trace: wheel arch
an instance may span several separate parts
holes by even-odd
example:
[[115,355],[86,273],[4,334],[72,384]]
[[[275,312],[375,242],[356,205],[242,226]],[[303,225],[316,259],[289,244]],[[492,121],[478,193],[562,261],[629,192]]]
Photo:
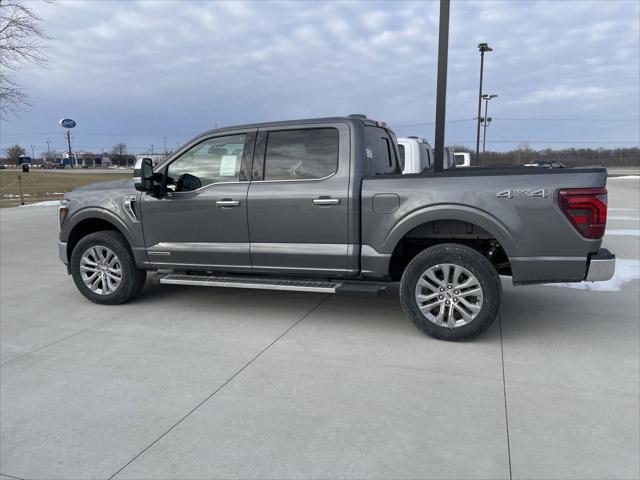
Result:
[[496,218],[475,208],[457,205],[440,205],[413,212],[395,225],[386,238],[384,250],[389,256],[386,274],[390,278],[397,278],[412,259],[421,251],[430,246],[441,243],[459,243],[475,249],[490,259],[498,271],[502,274],[511,275],[511,267],[509,259],[517,251],[517,245],[506,227]]
[[130,249],[132,248],[133,242],[133,236],[124,222],[107,210],[101,209],[85,209],[80,211],[65,221],[64,230],[66,234],[62,240],[67,242],[67,260],[70,260],[73,250],[82,237],[98,231],[107,230],[117,231],[124,236]]
[[479,227],[487,232],[501,244],[508,256],[516,256],[517,245],[512,235],[500,220],[481,210],[472,207],[460,205],[437,205],[411,212],[394,225],[386,237],[382,247],[383,253],[392,253],[398,244],[406,235],[417,227],[439,221],[457,221],[467,223]]

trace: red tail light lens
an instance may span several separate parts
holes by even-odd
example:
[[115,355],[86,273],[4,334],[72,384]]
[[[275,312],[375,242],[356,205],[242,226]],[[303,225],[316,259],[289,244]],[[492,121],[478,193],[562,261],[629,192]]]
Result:
[[599,239],[604,236],[607,216],[607,190],[604,188],[595,188],[593,189],[564,189],[559,191],[558,198],[558,203],[561,210],[579,232],[584,238]]

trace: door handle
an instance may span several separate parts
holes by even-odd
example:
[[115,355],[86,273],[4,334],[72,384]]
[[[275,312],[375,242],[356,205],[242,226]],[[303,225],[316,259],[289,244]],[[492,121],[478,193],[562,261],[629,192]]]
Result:
[[231,199],[225,199],[221,200],[215,202],[217,207],[225,208],[236,207],[240,206],[240,201],[236,201]]
[[340,199],[328,197],[321,197],[319,198],[313,199],[313,203],[314,205],[323,206],[336,205],[340,204]]

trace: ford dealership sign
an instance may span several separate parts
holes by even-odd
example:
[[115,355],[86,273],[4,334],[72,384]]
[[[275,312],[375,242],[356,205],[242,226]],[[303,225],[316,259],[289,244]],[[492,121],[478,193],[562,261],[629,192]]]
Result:
[[61,127],[69,129],[73,128],[76,126],[76,122],[74,120],[67,118],[63,118],[65,119],[61,119],[59,123]]

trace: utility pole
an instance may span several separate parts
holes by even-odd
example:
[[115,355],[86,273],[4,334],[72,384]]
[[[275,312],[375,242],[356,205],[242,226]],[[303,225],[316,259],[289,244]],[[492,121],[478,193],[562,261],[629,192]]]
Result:
[[72,152],[71,148],[70,129],[67,129],[67,135],[68,149],[68,153],[69,163],[72,167],[73,168]]
[[34,145],[30,145],[30,147],[32,151],[32,158],[31,156],[32,162],[35,160],[34,148]]
[[443,171],[444,159],[445,124],[446,110],[446,95],[447,73],[449,24],[450,0],[440,0],[439,32],[438,49],[438,61],[436,103],[435,144],[434,172],[439,172]]
[[481,43],[477,46],[481,54],[480,71],[479,94],[478,99],[477,127],[476,152],[476,163],[479,159],[479,147],[480,137],[481,115],[481,105],[482,97],[483,77],[484,53],[493,51],[493,49],[489,47],[487,43]]
[[499,96],[494,94],[488,95],[489,94],[481,96],[485,101],[485,108],[483,126],[483,143],[482,152],[484,157],[485,150],[486,138],[486,131],[487,127],[491,122],[491,117],[487,117],[488,105],[488,101]]
[[46,141],[48,153],[47,159],[50,163],[51,159],[50,144],[50,141]]

